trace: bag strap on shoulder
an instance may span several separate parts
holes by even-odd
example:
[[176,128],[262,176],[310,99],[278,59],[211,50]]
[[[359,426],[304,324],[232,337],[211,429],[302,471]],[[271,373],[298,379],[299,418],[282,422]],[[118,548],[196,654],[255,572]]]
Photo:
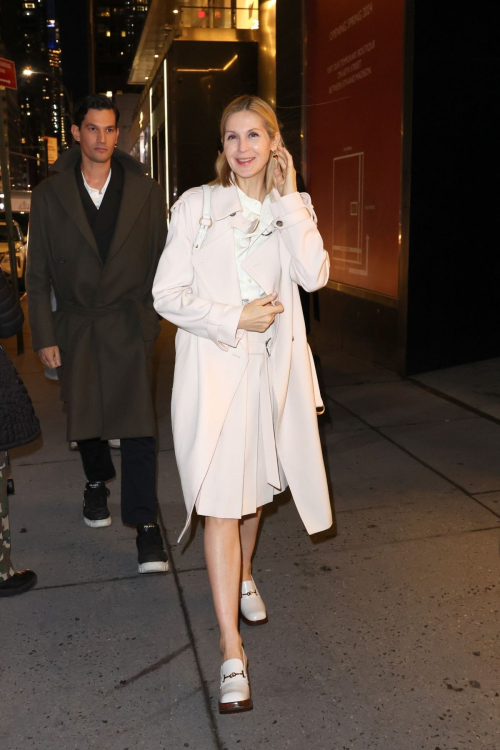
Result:
[[199,220],[200,226],[192,250],[194,252],[200,249],[206,237],[208,230],[212,225],[213,222],[211,216],[211,193],[212,189],[210,185],[202,185],[203,193],[203,203],[202,216]]

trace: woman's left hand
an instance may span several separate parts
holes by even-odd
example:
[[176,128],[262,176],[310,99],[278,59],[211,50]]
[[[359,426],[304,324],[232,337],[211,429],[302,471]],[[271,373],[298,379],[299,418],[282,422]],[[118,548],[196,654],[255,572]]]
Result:
[[296,172],[293,162],[292,156],[288,150],[282,146],[278,145],[276,152],[278,159],[274,172],[277,188],[281,196],[287,195],[297,191]]

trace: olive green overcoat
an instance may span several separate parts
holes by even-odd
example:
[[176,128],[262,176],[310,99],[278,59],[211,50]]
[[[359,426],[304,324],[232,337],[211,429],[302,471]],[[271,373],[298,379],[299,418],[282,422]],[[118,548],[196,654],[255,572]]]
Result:
[[[114,158],[119,160],[124,170],[123,192],[116,227],[105,264],[103,264],[78,191],[75,170],[81,149],[77,146],[63,153],[53,167],[54,175],[43,182],[33,191],[30,215],[27,280],[29,315],[34,350],[57,345],[61,350],[62,366],[59,371],[62,399],[67,403],[67,440],[80,440],[98,437],[103,439],[154,436],[156,428],[152,389],[152,361],[155,342],[160,330],[158,316],[153,307],[151,289],[158,261],[165,243],[167,229],[165,199],[162,188],[144,173],[143,165],[124,152],[115,149]],[[57,308],[53,313],[51,305],[51,286],[55,293]]]

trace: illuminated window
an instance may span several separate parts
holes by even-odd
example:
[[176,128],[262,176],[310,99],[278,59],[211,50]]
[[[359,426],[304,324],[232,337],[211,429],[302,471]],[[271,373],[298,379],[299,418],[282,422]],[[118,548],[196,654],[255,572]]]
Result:
[[127,33],[125,30],[122,30],[121,32],[121,36],[124,37],[126,37]]
[[34,2],[25,2],[24,4],[24,8],[32,8],[34,9],[36,7]]
[[238,28],[259,29],[259,5],[257,0],[239,0],[236,12],[236,27]]
[[108,30],[106,32],[106,37],[110,37],[111,36],[111,32],[112,31]]

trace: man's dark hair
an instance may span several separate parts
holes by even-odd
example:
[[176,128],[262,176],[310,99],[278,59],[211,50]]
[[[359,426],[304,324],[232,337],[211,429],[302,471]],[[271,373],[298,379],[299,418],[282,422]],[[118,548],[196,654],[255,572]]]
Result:
[[79,100],[74,106],[73,115],[73,121],[76,126],[80,128],[85,117],[90,109],[101,110],[110,110],[114,111],[116,120],[116,127],[118,124],[120,114],[118,109],[112,100],[106,96],[102,95],[87,95]]

